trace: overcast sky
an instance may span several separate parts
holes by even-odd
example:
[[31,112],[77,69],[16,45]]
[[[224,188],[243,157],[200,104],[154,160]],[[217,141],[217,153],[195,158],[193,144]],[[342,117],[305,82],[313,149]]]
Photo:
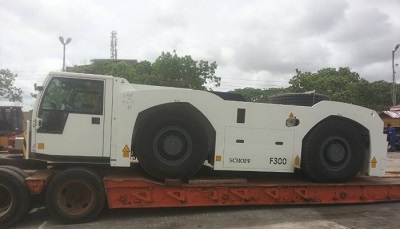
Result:
[[[32,107],[32,101],[33,83],[42,83],[43,79],[49,71],[60,71],[62,67],[62,47],[58,36],[71,37],[72,41],[67,45],[66,60],[67,66],[86,64],[92,59],[101,58],[110,58],[110,41],[111,31],[116,31],[118,40],[118,59],[154,60],[164,51],[177,51],[179,56],[190,55],[197,60],[216,61],[218,65],[217,76],[222,78],[221,87],[213,90],[224,91],[245,87],[267,88],[288,86],[289,79],[295,75],[295,69],[314,72],[324,67],[349,67],[371,82],[378,80],[392,81],[391,61],[393,48],[400,42],[400,0],[323,0],[260,1],[240,0],[209,1],[171,0],[156,1],[130,0],[67,0],[0,0],[0,69],[8,69],[18,75],[16,86],[23,89],[25,106]],[[396,53],[395,62],[400,63],[400,49]]]

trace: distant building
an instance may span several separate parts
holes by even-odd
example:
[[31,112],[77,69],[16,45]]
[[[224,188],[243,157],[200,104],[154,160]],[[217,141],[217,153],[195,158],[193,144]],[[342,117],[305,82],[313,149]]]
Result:
[[384,127],[385,129],[388,123],[389,123],[397,130],[395,131],[400,131],[400,105],[396,105],[396,106],[391,107],[389,111],[382,111],[379,116],[384,122]]

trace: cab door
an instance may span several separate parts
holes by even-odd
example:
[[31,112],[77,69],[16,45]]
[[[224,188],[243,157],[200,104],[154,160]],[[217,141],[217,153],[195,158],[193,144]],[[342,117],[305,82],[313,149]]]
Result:
[[293,171],[293,163],[292,159],[294,143],[294,130],[282,130],[259,128],[231,127],[226,127],[225,132],[225,136],[224,157],[223,166],[228,169],[255,171],[289,172]]
[[80,162],[84,156],[90,161],[103,157],[104,125],[104,91],[105,81],[100,79],[96,80],[61,77],[53,77],[46,88],[41,97],[39,108],[34,115],[33,119],[35,124],[33,130],[33,150],[38,158],[42,158],[48,160],[73,160],[74,157],[80,157]]

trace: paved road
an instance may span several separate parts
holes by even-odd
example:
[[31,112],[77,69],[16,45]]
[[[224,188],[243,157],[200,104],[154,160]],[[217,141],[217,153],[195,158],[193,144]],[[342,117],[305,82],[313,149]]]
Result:
[[[15,228],[70,228],[76,229],[85,228],[100,229],[121,228],[158,229],[159,228],[273,228],[338,228],[400,228],[400,202],[393,203],[364,204],[348,205],[279,206],[214,207],[188,208],[141,209],[129,209],[107,210],[96,220],[90,223],[74,225],[61,225],[50,218],[49,213],[45,208],[38,208],[33,210],[22,222],[15,226]],[[400,153],[388,153],[388,170],[395,171],[400,171]]]
[[237,207],[219,207],[185,208],[149,209],[127,209],[109,210],[103,213],[98,220],[86,224],[70,225],[61,225],[49,219],[47,209],[40,209],[30,213],[26,219],[16,226],[16,228],[68,228],[74,229],[87,228],[99,229],[122,228],[154,229],[163,228],[273,228],[331,228],[335,229],[344,228],[391,228],[395,229],[400,227],[400,203],[395,203],[371,204],[359,205],[311,206],[259,206]]
[[400,172],[400,151],[396,152],[388,152],[387,163],[387,167],[386,171],[391,171]]

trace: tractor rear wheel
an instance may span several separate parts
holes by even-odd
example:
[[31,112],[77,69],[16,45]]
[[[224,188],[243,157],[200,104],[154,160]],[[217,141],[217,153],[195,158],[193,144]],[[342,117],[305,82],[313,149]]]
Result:
[[46,192],[46,207],[53,216],[53,217],[62,222],[67,224],[74,223],[81,223],[90,221],[97,217],[102,211],[104,207],[106,198],[102,180],[94,171],[86,168],[71,168],[59,173],[50,183]]

